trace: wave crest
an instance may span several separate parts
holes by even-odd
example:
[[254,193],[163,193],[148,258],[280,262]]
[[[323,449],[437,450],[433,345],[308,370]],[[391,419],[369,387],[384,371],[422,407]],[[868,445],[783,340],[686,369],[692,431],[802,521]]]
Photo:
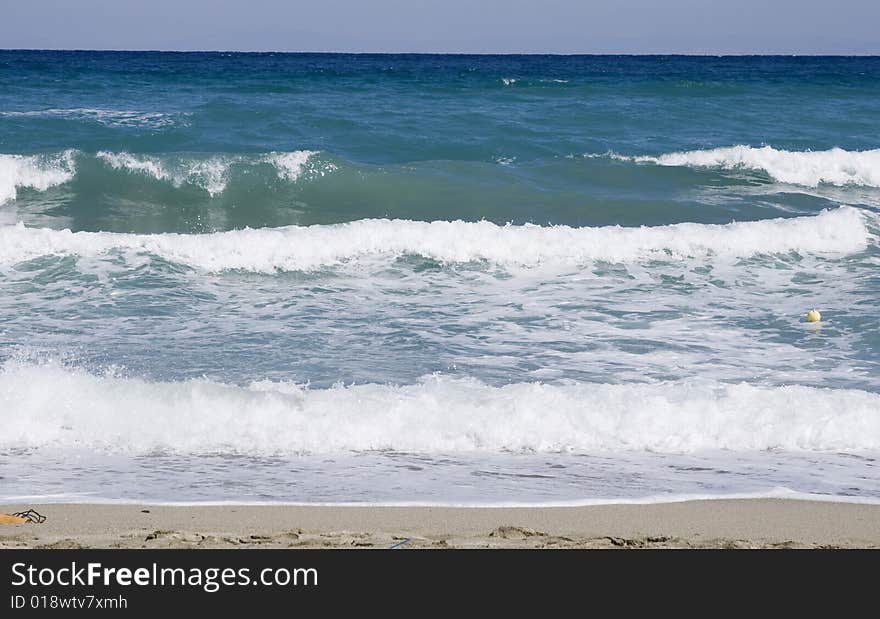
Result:
[[822,183],[842,186],[853,185],[880,187],[880,149],[857,151],[849,151],[838,148],[822,151],[794,151],[780,150],[767,146],[758,148],[743,145],[731,147],[670,153],[658,156],[614,157],[637,162],[648,162],[663,166],[711,167],[731,170],[740,169],[763,171],[778,182],[814,187]]
[[813,216],[715,225],[687,223],[653,227],[626,228],[618,226],[573,228],[566,226],[509,225],[501,226],[489,222],[384,220],[360,220],[342,224],[253,229],[191,235],[171,233],[149,235],[28,228],[22,225],[0,227],[0,263],[12,264],[44,255],[97,256],[115,250],[144,252],[206,271],[241,270],[259,272],[310,270],[368,257],[395,258],[402,255],[418,255],[445,263],[485,261],[501,265],[532,267],[543,264],[581,265],[594,261],[630,263],[648,260],[673,260],[720,257],[735,258],[774,253],[847,254],[866,249],[870,236],[862,210],[845,206]]
[[135,155],[125,152],[116,153],[105,151],[99,151],[96,156],[114,169],[145,174],[157,180],[171,182],[176,188],[186,184],[191,184],[202,188],[212,196],[222,193],[226,189],[229,163],[224,157],[212,157],[206,160],[184,159],[170,162],[148,155]]
[[[323,176],[337,169],[336,165],[328,161],[316,166],[307,166],[315,151],[302,150],[287,152],[276,152],[250,157],[242,155],[215,155],[202,158],[191,156],[136,154],[126,152],[98,151],[93,157],[112,170],[134,175],[141,175],[179,187],[188,185],[201,188],[213,197],[225,192],[230,180],[230,169],[232,165],[251,166],[267,164],[273,166],[279,179],[291,182],[296,181],[306,170],[316,176]],[[77,161],[83,162],[93,156],[71,149],[59,153],[34,155],[0,154],[0,204],[15,200],[19,188],[28,188],[40,191],[71,181],[77,173]]]
[[71,180],[75,173],[75,151],[69,150],[53,155],[16,155],[0,154],[0,204],[16,199],[18,188],[28,188],[43,191],[51,187],[65,183]]
[[9,362],[0,373],[0,406],[8,412],[0,429],[0,448],[82,448],[139,453],[166,450],[188,453],[318,453],[375,450],[394,450],[420,453],[478,451],[584,452],[642,450],[676,453],[707,449],[758,450],[775,449],[860,451],[880,448],[880,395],[863,391],[792,386],[776,387],[694,381],[652,384],[567,384],[516,383],[495,388],[475,380],[433,376],[408,386],[369,384],[313,390],[295,384],[264,381],[241,387],[201,380],[173,383],[152,383],[141,380],[96,375],[55,365],[28,365]]
[[305,166],[312,155],[317,154],[313,151],[303,150],[288,152],[274,152],[267,155],[266,160],[275,167],[279,178],[289,181],[295,181],[299,178],[303,171]]

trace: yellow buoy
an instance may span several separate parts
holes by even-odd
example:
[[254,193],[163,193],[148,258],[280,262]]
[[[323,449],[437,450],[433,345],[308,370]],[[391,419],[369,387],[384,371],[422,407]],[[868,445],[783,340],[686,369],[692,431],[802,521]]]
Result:
[[812,309],[806,313],[806,320],[812,323],[821,321],[821,316],[820,312],[815,309]]

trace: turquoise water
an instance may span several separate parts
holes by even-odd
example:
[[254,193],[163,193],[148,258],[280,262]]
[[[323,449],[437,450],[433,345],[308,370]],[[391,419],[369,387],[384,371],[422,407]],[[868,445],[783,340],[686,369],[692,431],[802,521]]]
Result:
[[[0,51],[0,411],[0,497],[181,501],[551,502],[792,491],[873,501],[880,496],[875,459],[880,452],[880,248],[880,58],[341,55]],[[815,306],[824,321],[809,325],[802,317]]]

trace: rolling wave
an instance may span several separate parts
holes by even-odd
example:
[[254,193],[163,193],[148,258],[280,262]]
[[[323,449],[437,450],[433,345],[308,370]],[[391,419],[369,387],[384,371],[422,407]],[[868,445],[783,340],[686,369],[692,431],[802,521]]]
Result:
[[[489,186],[480,205],[493,199],[499,173],[505,175],[505,187],[510,187],[507,202],[519,200],[530,191],[530,185],[523,180],[533,166],[549,166],[563,175],[573,174],[563,162],[570,158],[530,161],[497,154],[491,160],[505,170],[487,169],[481,161],[456,162],[466,166],[469,172],[452,182],[436,183],[437,174],[458,174],[462,171],[443,160],[377,166],[346,161],[329,154],[311,150],[275,151],[263,153],[172,153],[148,154],[103,150],[92,154],[70,149],[62,152],[36,155],[0,154],[0,203],[16,200],[18,188],[42,191],[76,179],[79,185],[125,197],[140,196],[141,187],[126,186],[125,179],[133,180],[139,177],[177,188],[194,186],[214,198],[233,186],[251,194],[255,190],[277,191],[279,181],[290,186],[338,172],[336,183],[324,186],[324,190],[341,192],[338,202],[366,200],[381,199],[374,210],[381,214],[405,192],[411,192],[416,178],[424,182],[423,192],[429,195],[456,192],[453,199],[466,201]],[[589,171],[586,180],[578,168],[580,186],[587,181],[581,201],[592,199],[591,187],[600,192],[607,190],[606,182],[639,183],[639,163],[667,167],[709,168],[732,171],[760,172],[779,182],[813,188],[823,186],[880,188],[880,150],[848,151],[837,148],[825,151],[788,151],[765,147],[735,146],[727,148],[667,153],[657,156],[625,156],[614,153],[585,155],[592,159],[611,159],[632,164],[624,181],[616,180],[615,173],[601,167]],[[540,202],[540,194],[530,198]],[[652,199],[669,199],[664,195]]]
[[[95,160],[111,170],[145,177],[177,187],[188,185],[198,187],[213,197],[227,189],[232,165],[249,167],[263,165],[272,166],[278,179],[295,183],[308,168],[310,160],[317,152],[302,150],[287,152],[273,152],[260,155],[164,155],[134,154],[127,152],[99,151],[92,156],[74,149],[69,149],[60,153],[35,155],[0,154],[0,204],[16,199],[19,187],[42,191],[72,181],[77,173],[77,162],[86,163]],[[314,168],[315,174],[322,176],[336,169],[334,164],[326,162]],[[106,181],[106,177],[98,177],[100,183]]]
[[842,255],[865,250],[871,237],[863,210],[844,206],[814,216],[733,223],[722,225],[686,223],[652,227],[585,227],[521,225],[500,226],[489,222],[440,221],[428,222],[404,220],[368,219],[339,224],[236,230],[204,234],[138,234],[99,232],[75,232],[17,225],[0,227],[0,263],[12,264],[46,255],[98,256],[116,250],[146,252],[170,261],[211,272],[234,270],[261,272],[311,270],[369,257],[394,258],[404,255],[417,255],[445,263],[485,261],[501,265],[533,267],[543,264],[581,265],[594,261],[625,263],[653,260],[679,260],[694,257],[736,258],[792,252]]
[[18,188],[28,188],[40,191],[68,182],[73,178],[76,171],[75,162],[75,151],[68,150],[61,153],[50,155],[18,155],[0,154],[0,204],[16,199]]
[[[304,150],[289,152],[273,152],[266,156],[266,160],[275,167],[279,178],[290,181],[296,181],[303,172],[306,165],[311,157],[316,154],[314,151]],[[331,163],[331,166],[320,171],[322,175],[328,171],[336,168]]]
[[261,381],[242,387],[202,380],[156,384],[139,379],[96,375],[56,365],[32,365],[7,362],[0,373],[0,405],[15,415],[7,415],[0,429],[0,448],[84,448],[111,452],[148,453],[164,450],[183,453],[281,454],[389,450],[423,453],[464,452],[594,452],[647,450],[674,454],[707,449],[756,450],[772,449],[858,451],[880,448],[880,395],[863,391],[792,386],[777,387],[697,381],[644,384],[567,384],[515,383],[496,388],[474,380],[432,376],[410,385],[365,384],[314,390],[292,383]]
[[135,155],[125,152],[118,153],[103,151],[97,152],[96,157],[115,169],[144,174],[160,181],[168,181],[178,188],[186,183],[200,187],[213,196],[221,193],[226,189],[230,167],[233,163],[250,164],[263,162],[271,164],[276,170],[278,178],[288,181],[296,181],[300,176],[314,151],[301,150],[290,152],[273,152],[261,157],[249,160],[243,157],[223,156],[213,156],[206,159],[198,159],[189,157],[177,158],[164,158],[146,155]]
[[741,145],[731,147],[670,153],[657,156],[644,156],[626,157],[612,154],[614,158],[642,163],[651,163],[662,166],[717,168],[732,170],[742,169],[764,172],[778,182],[813,187],[823,184],[880,187],[880,149],[857,151],[849,151],[838,148],[822,151],[787,151],[765,146],[759,148]]
[[185,159],[169,162],[158,157],[143,155],[136,156],[126,152],[117,153],[101,151],[95,155],[114,169],[143,174],[160,181],[170,181],[176,188],[188,183],[202,188],[212,196],[222,193],[226,189],[229,160],[222,157],[212,157],[205,160]]

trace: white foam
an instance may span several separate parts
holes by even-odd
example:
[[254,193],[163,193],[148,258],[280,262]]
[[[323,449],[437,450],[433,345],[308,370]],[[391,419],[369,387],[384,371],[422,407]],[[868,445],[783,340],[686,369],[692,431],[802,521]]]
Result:
[[579,265],[598,260],[624,263],[648,260],[679,260],[688,258],[747,257],[760,254],[789,252],[841,255],[864,250],[871,239],[862,210],[845,206],[813,216],[715,225],[688,223],[654,227],[625,228],[620,226],[574,228],[566,226],[509,225],[499,226],[489,222],[382,220],[363,220],[342,224],[238,230],[199,235],[167,234],[144,235],[102,232],[77,232],[17,226],[0,226],[0,263],[14,263],[44,255],[96,256],[115,250],[130,250],[157,255],[167,260],[207,271],[240,270],[271,273],[277,270],[307,270],[372,257],[392,258],[409,253],[449,263],[483,260],[503,265],[532,267],[543,264]]
[[186,183],[200,187],[213,196],[221,193],[226,189],[229,161],[221,157],[213,157],[203,160],[188,158],[172,161],[164,161],[158,157],[147,155],[135,155],[125,152],[117,152],[99,151],[95,156],[115,169],[120,169],[135,173],[145,174],[158,180],[171,182],[177,188]]
[[266,505],[367,508],[376,507],[438,507],[474,509],[545,508],[583,507],[607,505],[641,505],[668,504],[701,501],[714,501],[780,499],[803,501],[872,505],[880,505],[880,498],[875,497],[801,492],[782,486],[762,491],[712,494],[704,493],[655,494],[641,497],[627,498],[613,496],[566,500],[530,501],[447,501],[440,500],[406,501],[317,501],[257,500],[191,500],[193,501],[113,498],[77,493],[36,494],[0,496],[0,504],[10,505],[28,503],[50,504],[69,503],[115,505],[200,506],[261,506]]
[[315,154],[314,151],[304,150],[289,152],[274,152],[267,155],[265,159],[275,167],[279,178],[290,181],[296,181],[303,171],[304,167],[311,156]]
[[141,172],[159,180],[170,180],[172,177],[160,160],[156,158],[144,155],[140,156],[135,156],[126,152],[115,153],[106,151],[100,151],[96,153],[96,157],[109,165],[114,169],[122,169],[134,172]]
[[787,151],[765,146],[759,148],[741,145],[731,147],[670,153],[658,156],[614,157],[666,166],[712,167],[726,169],[762,170],[779,182],[815,187],[822,183],[837,185],[855,185],[880,187],[880,149],[860,151],[849,151],[838,148],[822,151]]
[[[177,178],[184,178],[186,181],[201,187],[207,191],[212,197],[221,193],[225,190],[227,184],[228,162],[219,157],[213,157],[206,160],[184,162],[185,168],[185,175]],[[183,183],[179,180],[177,180],[178,185]]]
[[112,452],[145,453],[162,450],[184,453],[282,454],[390,450],[419,453],[482,452],[571,452],[584,453],[644,450],[674,454],[709,449],[752,450],[833,450],[847,452],[880,449],[880,394],[862,391],[794,386],[777,387],[692,381],[648,384],[566,384],[517,383],[494,388],[475,380],[430,376],[416,384],[401,386],[371,384],[312,390],[295,384],[264,381],[243,388],[201,380],[163,384],[92,374],[55,365],[35,365],[7,362],[0,373],[0,408],[5,412],[0,431],[0,448],[84,448]]
[[18,188],[28,188],[44,191],[51,187],[65,183],[71,180],[75,173],[75,151],[67,150],[62,153],[53,155],[20,155],[0,154],[0,204],[16,199]]

